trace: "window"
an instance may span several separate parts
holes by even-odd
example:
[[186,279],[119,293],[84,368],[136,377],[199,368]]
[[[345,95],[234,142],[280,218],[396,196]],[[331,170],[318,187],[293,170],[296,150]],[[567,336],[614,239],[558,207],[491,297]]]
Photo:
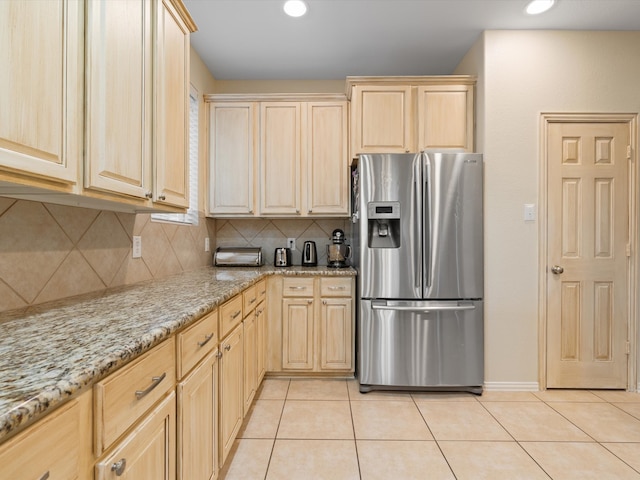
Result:
[[151,214],[152,220],[183,224],[198,225],[198,166],[199,162],[198,153],[198,135],[199,131],[198,118],[198,93],[192,86],[189,101],[189,206],[186,213],[172,214]]

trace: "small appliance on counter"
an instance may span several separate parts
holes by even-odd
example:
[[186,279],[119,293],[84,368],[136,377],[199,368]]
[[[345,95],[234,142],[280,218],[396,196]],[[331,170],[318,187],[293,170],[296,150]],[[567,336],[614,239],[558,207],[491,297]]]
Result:
[[337,229],[332,232],[332,244],[327,245],[327,259],[328,263],[327,266],[333,268],[344,268],[348,266],[347,261],[351,254],[351,247],[345,244],[345,236],[344,231],[340,229]]
[[279,267],[288,267],[292,265],[291,256],[291,249],[284,247],[279,247],[275,249],[274,256],[274,266]]
[[316,245],[314,241],[305,241],[303,246],[302,255],[302,259],[301,266],[317,266],[317,254]]
[[218,247],[214,254],[214,265],[224,267],[235,267],[258,266],[263,266],[263,260],[262,249],[259,247]]

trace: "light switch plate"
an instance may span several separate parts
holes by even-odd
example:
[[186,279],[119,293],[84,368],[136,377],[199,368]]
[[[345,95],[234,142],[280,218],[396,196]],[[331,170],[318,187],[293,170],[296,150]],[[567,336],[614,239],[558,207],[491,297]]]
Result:
[[536,219],[536,213],[535,204],[524,204],[524,221],[528,222],[535,221]]

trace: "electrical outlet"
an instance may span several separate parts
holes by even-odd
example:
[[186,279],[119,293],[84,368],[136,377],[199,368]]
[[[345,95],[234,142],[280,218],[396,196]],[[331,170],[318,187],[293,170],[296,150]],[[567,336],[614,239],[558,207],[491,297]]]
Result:
[[210,250],[210,241],[209,237],[205,237],[204,242],[204,248],[205,252],[209,252]]
[[291,250],[295,250],[296,248],[296,239],[294,238],[288,238],[287,241],[287,245]]
[[141,256],[141,250],[142,246],[141,241],[141,236],[133,236],[132,258],[140,258]]

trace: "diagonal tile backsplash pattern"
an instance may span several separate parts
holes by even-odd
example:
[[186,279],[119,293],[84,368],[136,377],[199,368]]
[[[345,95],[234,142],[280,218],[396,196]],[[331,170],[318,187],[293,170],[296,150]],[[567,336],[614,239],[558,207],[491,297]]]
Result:
[[330,237],[333,231],[337,228],[343,229],[347,237],[347,243],[352,243],[351,232],[351,224],[349,219],[232,219],[228,220],[216,219],[216,232],[217,246],[256,247],[262,247],[265,264],[273,264],[275,247],[287,247],[287,238],[296,238],[296,250],[292,252],[292,259],[293,265],[301,265],[303,243],[308,240],[315,241],[318,255],[318,265],[327,265],[326,245],[331,243]]
[[[48,301],[138,282],[194,269],[211,264],[211,252],[204,252],[205,237],[211,238],[211,245],[215,245],[215,221],[201,217],[198,226],[179,225],[152,221],[149,214],[129,214],[48,204],[0,197],[0,311],[26,307]],[[142,258],[132,259],[132,239],[134,235],[142,237]]]

